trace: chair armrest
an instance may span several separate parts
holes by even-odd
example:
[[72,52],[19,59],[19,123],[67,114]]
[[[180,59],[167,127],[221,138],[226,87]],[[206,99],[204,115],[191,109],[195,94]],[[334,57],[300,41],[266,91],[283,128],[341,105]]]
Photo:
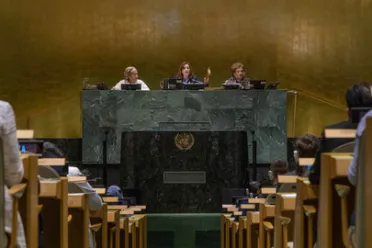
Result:
[[8,190],[8,194],[14,198],[20,199],[22,197],[27,185],[28,184],[18,184],[13,186]]
[[270,231],[274,229],[274,228],[271,222],[265,221],[263,223],[265,231]]
[[309,217],[310,216],[315,214],[316,212],[316,208],[314,206],[310,205],[304,205],[303,208],[305,215]]
[[90,225],[89,227],[91,231],[96,232],[101,228],[102,224],[103,223],[97,223],[99,224]]
[[283,225],[288,225],[291,221],[291,219],[287,217],[279,216],[279,218],[282,226]]
[[67,221],[68,223],[71,222],[72,219],[72,215],[70,213],[67,218]]
[[337,184],[336,183],[335,188],[336,190],[338,195],[342,198],[343,197],[347,196],[350,191],[350,186],[347,185]]
[[37,205],[37,210],[39,214],[42,210],[43,206],[44,205]]

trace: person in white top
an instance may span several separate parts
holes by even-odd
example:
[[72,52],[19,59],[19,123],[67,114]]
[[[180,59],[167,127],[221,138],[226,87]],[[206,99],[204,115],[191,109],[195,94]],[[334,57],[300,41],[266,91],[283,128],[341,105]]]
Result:
[[124,80],[122,80],[115,85],[112,89],[113,90],[121,90],[121,85],[124,84],[132,84],[130,83],[137,84],[141,84],[141,89],[142,91],[146,91],[150,90],[149,88],[142,80],[138,79],[138,71],[135,67],[131,66],[129,67],[127,67],[124,72]]
[[[15,115],[13,109],[9,103],[0,100],[0,135],[3,145],[3,164],[4,168],[0,168],[0,169],[4,171],[4,180],[5,184],[4,187],[5,199],[0,199],[5,205],[4,221],[5,225],[5,231],[7,235],[4,237],[7,242],[9,242],[9,236],[12,230],[12,200],[8,193],[8,188],[12,187],[13,185],[18,184],[22,181],[24,173],[23,165],[19,154],[18,141],[16,135],[16,126]],[[18,213],[17,240],[17,247],[26,248],[26,241],[24,233],[23,225],[19,214]]]

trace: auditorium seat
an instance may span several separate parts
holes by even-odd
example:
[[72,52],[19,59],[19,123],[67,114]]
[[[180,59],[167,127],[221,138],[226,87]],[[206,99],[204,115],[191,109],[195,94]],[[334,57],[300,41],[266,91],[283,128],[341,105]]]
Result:
[[258,247],[261,248],[265,248],[272,247],[273,243],[272,241],[273,231],[274,228],[272,223],[275,215],[275,206],[273,205],[269,205],[264,203],[260,203],[259,213],[260,211],[259,220],[259,242]]
[[38,182],[37,173],[38,167],[37,156],[33,155],[21,155],[22,162],[24,167],[24,180],[27,186],[26,187],[25,192],[21,198],[19,204],[19,210],[23,224],[25,232],[26,237],[26,241],[29,247],[37,247],[38,243],[38,208],[37,210],[38,202]]
[[[351,154],[335,153],[326,153],[321,155],[321,171],[320,192],[319,203],[318,226],[318,247],[337,247],[343,245],[342,233],[346,233],[342,229],[348,228],[341,225],[340,205],[341,205],[336,192],[335,183],[348,185],[347,174],[348,168],[352,159]],[[349,193],[349,197],[353,200],[350,202],[354,202],[354,193]],[[351,212],[350,212],[345,215],[350,216]]]
[[356,201],[356,228],[356,233],[352,239],[355,246],[353,247],[364,248],[370,247],[372,243],[372,236],[370,233],[370,228],[372,225],[372,216],[371,212],[372,200],[372,179],[372,166],[371,168],[372,160],[372,154],[369,150],[372,146],[372,118],[367,118],[366,123],[366,128],[361,138],[359,146],[358,177],[356,188],[357,188]]
[[88,248],[89,244],[89,215],[88,196],[87,194],[79,193],[74,194],[70,193],[68,195],[68,210],[72,217],[71,223],[69,225],[68,232],[69,242],[68,248]]
[[107,216],[108,212],[107,204],[103,203],[102,207],[100,210],[96,211],[90,211],[90,216],[91,224],[94,225],[101,225],[100,227],[101,233],[100,231],[98,235],[95,234],[94,240],[96,241],[97,247],[98,248],[107,248],[108,246],[108,220]]
[[[121,226],[124,226],[126,222],[125,221],[121,222],[120,215],[120,210],[108,210],[107,216],[107,220],[109,224],[109,229],[108,227],[109,235],[109,248],[120,248],[120,232]],[[127,243],[126,243],[124,247],[128,247],[129,248],[129,242],[127,246]],[[128,236],[127,235],[126,240],[128,240]]]
[[[43,206],[41,213],[43,217],[43,223],[42,223],[44,234],[44,238],[46,247],[67,248],[68,246],[68,193],[67,178],[58,178],[60,179],[46,180],[40,180],[40,186],[39,201]],[[72,218],[71,214],[69,218]]]
[[[314,221],[316,209],[314,205],[312,205],[312,201],[319,197],[319,189],[318,185],[314,185],[310,184],[309,180],[305,178],[297,178],[297,189],[296,204],[294,226],[294,247],[299,248],[304,248],[313,247],[313,239]],[[308,230],[305,235],[305,229]],[[307,224],[306,227],[308,228],[305,228],[305,223]],[[304,219],[306,215],[306,220]]]
[[294,229],[293,226],[294,214],[296,203],[296,193],[277,193],[275,209],[275,213],[274,226],[275,230],[274,241],[275,248],[287,248],[289,241],[293,242],[293,233]]
[[[255,248],[258,246],[259,240],[259,224],[260,214],[257,210],[257,212],[249,212],[247,213],[246,230],[246,248]],[[239,247],[242,248],[244,247]]]

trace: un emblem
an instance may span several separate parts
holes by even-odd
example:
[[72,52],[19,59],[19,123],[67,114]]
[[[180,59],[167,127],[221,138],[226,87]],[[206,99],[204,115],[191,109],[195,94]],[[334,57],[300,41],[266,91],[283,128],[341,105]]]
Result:
[[189,150],[194,144],[194,136],[190,133],[179,133],[175,136],[174,140],[175,144],[176,145],[178,149],[183,150]]

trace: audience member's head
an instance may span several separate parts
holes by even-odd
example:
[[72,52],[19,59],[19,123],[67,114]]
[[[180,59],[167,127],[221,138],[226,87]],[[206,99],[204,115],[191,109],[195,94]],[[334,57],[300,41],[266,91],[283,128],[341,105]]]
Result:
[[353,108],[368,107],[372,107],[372,101],[371,84],[367,83],[357,83],[350,87],[346,92],[345,96],[346,102],[348,109],[349,119],[351,119],[351,114],[350,109]]
[[278,175],[284,175],[288,173],[288,165],[287,161],[283,160],[274,160],[271,164],[270,166],[269,177],[271,181],[276,182],[277,182],[278,178]]
[[297,162],[298,162],[298,158],[314,158],[319,148],[319,142],[318,138],[313,135],[309,134],[307,134],[303,136],[296,140],[295,145],[295,149],[294,154],[296,161]]

